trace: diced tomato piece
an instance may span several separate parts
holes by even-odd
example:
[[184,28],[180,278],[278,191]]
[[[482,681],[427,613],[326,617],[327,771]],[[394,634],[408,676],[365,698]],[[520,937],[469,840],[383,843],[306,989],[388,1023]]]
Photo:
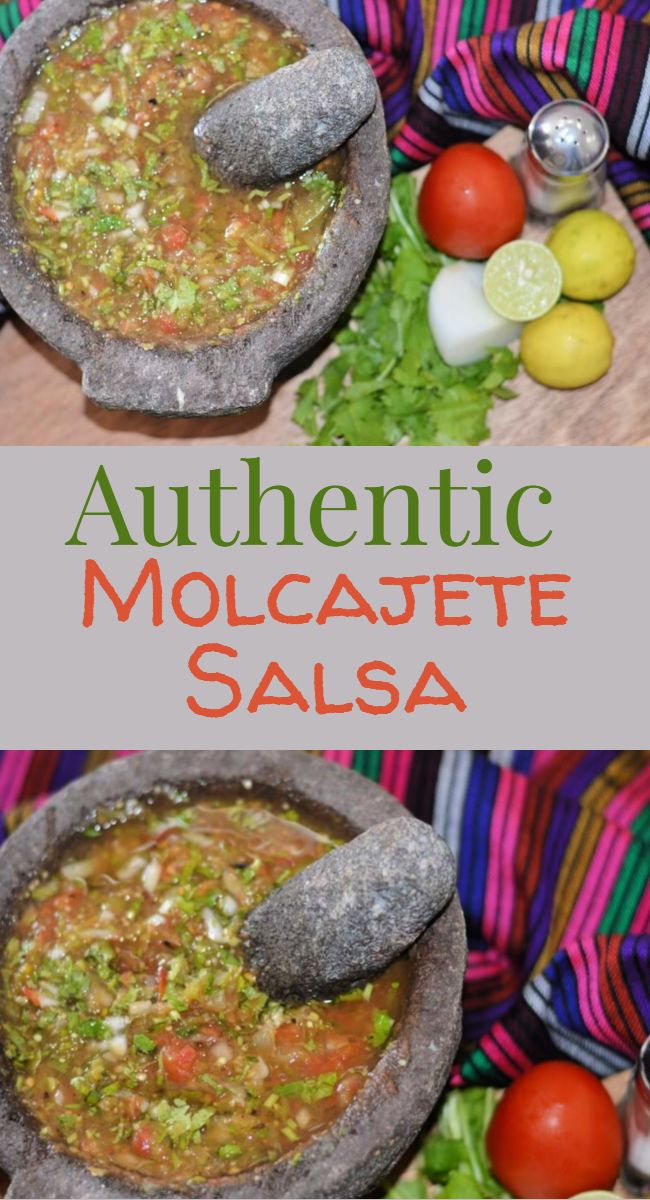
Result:
[[199,192],[194,199],[195,210],[199,216],[204,215],[206,211],[210,208],[211,200],[209,193]]
[[163,314],[158,319],[160,331],[165,334],[172,335],[179,333],[179,327],[178,322],[174,320],[174,319]]
[[364,1041],[358,1038],[347,1038],[332,1032],[328,1032],[325,1046],[317,1051],[307,1053],[301,1061],[306,1076],[312,1077],[331,1072],[339,1072],[351,1066],[364,1064],[366,1053],[366,1047]]
[[152,268],[148,267],[142,267],[141,272],[144,285],[147,291],[153,292],[158,283],[158,276]]
[[179,251],[184,247],[189,239],[189,233],[185,226],[179,222],[169,222],[162,227],[160,233],[163,244],[166,250],[173,251]]
[[124,1099],[124,1106],[129,1115],[132,1119],[136,1119],[142,1113],[145,1101],[143,1097],[133,1092],[129,1097]]
[[59,217],[56,211],[49,205],[41,205],[39,209],[39,215],[45,216],[51,221],[55,223],[59,222]]
[[156,984],[157,994],[160,1000],[163,1000],[165,995],[168,977],[168,970],[165,963],[161,962],[158,966],[156,974]]
[[48,113],[44,118],[38,131],[39,136],[48,138],[57,137],[65,130],[66,124],[66,118],[64,114],[60,113]]
[[28,986],[23,986],[21,989],[21,993],[35,1008],[42,1008],[41,996],[37,990]]
[[55,914],[51,908],[46,911],[41,910],[37,916],[38,933],[36,939],[37,945],[41,947],[53,941],[56,936]]
[[38,928],[37,943],[42,946],[54,940],[56,935],[57,916],[62,913],[69,914],[75,911],[83,901],[83,892],[78,888],[61,892],[43,902],[39,907],[36,920]]
[[80,67],[86,69],[101,62],[101,56],[95,55],[93,56],[87,56],[80,61]]
[[60,892],[52,898],[52,902],[55,909],[59,912],[69,914],[73,913],[79,908],[83,901],[85,893],[81,889],[76,887],[65,891]]
[[307,1032],[298,1024],[293,1023],[280,1025],[275,1032],[275,1038],[276,1046],[280,1049],[288,1049],[295,1048],[306,1040]]
[[30,167],[38,167],[49,174],[54,170],[55,164],[55,160],[53,152],[50,146],[46,141],[35,139],[33,145],[33,149],[30,151],[28,160]]
[[142,1157],[148,1158],[151,1154],[153,1133],[151,1127],[146,1125],[141,1125],[135,1132],[132,1142],[132,1148],[135,1153]]
[[168,1078],[171,1082],[182,1085],[189,1083],[192,1079],[197,1056],[197,1051],[191,1044],[171,1034],[166,1040],[162,1054],[162,1064]]

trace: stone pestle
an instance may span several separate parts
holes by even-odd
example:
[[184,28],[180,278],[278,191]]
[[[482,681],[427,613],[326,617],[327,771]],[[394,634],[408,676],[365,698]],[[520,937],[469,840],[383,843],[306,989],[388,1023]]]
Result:
[[371,115],[378,101],[378,91],[372,71],[360,52],[339,47],[309,53],[301,60],[242,86],[212,103],[202,114],[194,128],[196,150],[207,161],[211,171],[225,183],[232,186],[267,188],[283,180],[296,177],[342,146]]
[[449,902],[454,892],[456,875],[454,859],[447,843],[420,820],[401,817],[380,823],[301,871],[269,896],[248,914],[241,933],[246,963],[255,974],[259,987],[277,1001],[297,1001],[332,998],[373,978],[412,945]]

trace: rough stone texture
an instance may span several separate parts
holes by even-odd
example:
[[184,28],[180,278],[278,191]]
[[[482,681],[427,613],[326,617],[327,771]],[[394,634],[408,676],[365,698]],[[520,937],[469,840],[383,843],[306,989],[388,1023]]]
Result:
[[242,87],[218,100],[204,111],[195,128],[195,145],[217,176],[230,185],[245,187],[267,187],[300,174],[342,146],[371,114],[377,104],[377,90],[373,74],[365,59],[344,47],[314,52],[303,59]]
[[305,869],[264,900],[247,918],[242,931],[248,965],[254,970],[260,987],[274,999],[298,1001],[313,998],[330,998],[369,980],[407,950],[451,899],[455,885],[455,864],[448,845],[420,820],[380,823]]
[[[17,313],[59,352],[74,360],[82,368],[82,384],[87,395],[102,407],[142,411],[163,416],[201,416],[240,412],[266,401],[277,373],[326,335],[359,289],[385,226],[390,182],[390,170],[382,105],[378,101],[372,114],[345,146],[345,195],[332,221],[320,254],[297,292],[259,320],[212,346],[185,352],[161,347],[146,351],[128,339],[97,331],[65,306],[48,280],[38,269],[18,227],[12,209],[10,135],[13,118],[46,46],[61,30],[94,15],[119,0],[45,0],[14,32],[0,55],[0,290]],[[321,0],[251,0],[247,7],[295,31],[311,51],[342,47],[363,58],[359,45]]]
[[[354,1101],[327,1133],[310,1142],[296,1165],[288,1156],[271,1165],[200,1188],[186,1190],[182,1195],[257,1200],[309,1197],[358,1197],[367,1195],[394,1166],[417,1135],[446,1084],[460,1039],[462,988],[466,956],[465,926],[456,896],[409,952],[411,967],[407,1008],[397,1033]],[[344,836],[353,836],[385,820],[401,822],[414,819],[372,782],[301,752],[150,752],[108,765],[64,788],[53,800],[13,833],[0,851],[0,944],[7,935],[13,906],[33,874],[53,860],[72,832],[87,823],[98,806],[111,806],[128,796],[145,796],[163,783],[176,788],[210,787],[241,794],[243,780],[251,783],[250,795],[285,798],[312,820],[326,821]],[[49,1147],[41,1138],[14,1091],[0,1045],[0,1166],[12,1177],[8,1197],[106,1200],[110,1197],[171,1196],[175,1193],[126,1177],[96,1178],[79,1162]]]

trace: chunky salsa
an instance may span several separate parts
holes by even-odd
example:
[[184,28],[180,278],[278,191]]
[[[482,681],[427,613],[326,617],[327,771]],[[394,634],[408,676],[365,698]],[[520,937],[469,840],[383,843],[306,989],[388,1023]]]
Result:
[[194,149],[193,128],[205,105],[232,88],[299,59],[305,51],[294,35],[273,26],[248,11],[211,0],[132,0],[60,35],[36,74],[15,121],[14,182],[17,216],[40,267],[54,282],[63,301],[97,328],[120,334],[147,346],[168,343],[186,346],[211,343],[256,319],[295,290],[314,260],[340,194],[336,159],[270,190],[241,191],[220,184]]
[[173,801],[129,802],[119,817],[105,815],[72,842],[57,869],[34,880],[27,893],[0,960],[0,1032],[20,1096],[48,1138],[101,1171],[117,1170],[169,1182],[198,1184],[288,1155],[299,1155],[309,1138],[328,1127],[361,1089],[401,1014],[406,992],[406,964],[400,961],[376,980],[332,1002],[313,1002],[290,1007],[269,1000],[245,967],[238,936],[245,913],[275,887],[335,846],[330,835],[307,828],[287,805],[273,807],[264,801],[181,797]]

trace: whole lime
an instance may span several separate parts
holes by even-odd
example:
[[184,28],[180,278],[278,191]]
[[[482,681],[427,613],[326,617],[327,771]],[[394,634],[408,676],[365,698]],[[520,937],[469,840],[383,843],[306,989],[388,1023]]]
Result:
[[531,377],[548,388],[569,389],[578,388],[594,382],[604,375],[611,366],[614,344],[614,337],[603,315],[591,305],[571,302],[562,302],[548,313],[526,325],[521,338],[520,350],[523,366]]
[[582,210],[570,214],[560,220],[546,239],[546,244],[556,258],[562,270],[564,294],[572,299],[590,301],[606,299],[620,290],[629,280],[634,270],[636,253],[631,237],[621,223],[609,214],[600,210]]

